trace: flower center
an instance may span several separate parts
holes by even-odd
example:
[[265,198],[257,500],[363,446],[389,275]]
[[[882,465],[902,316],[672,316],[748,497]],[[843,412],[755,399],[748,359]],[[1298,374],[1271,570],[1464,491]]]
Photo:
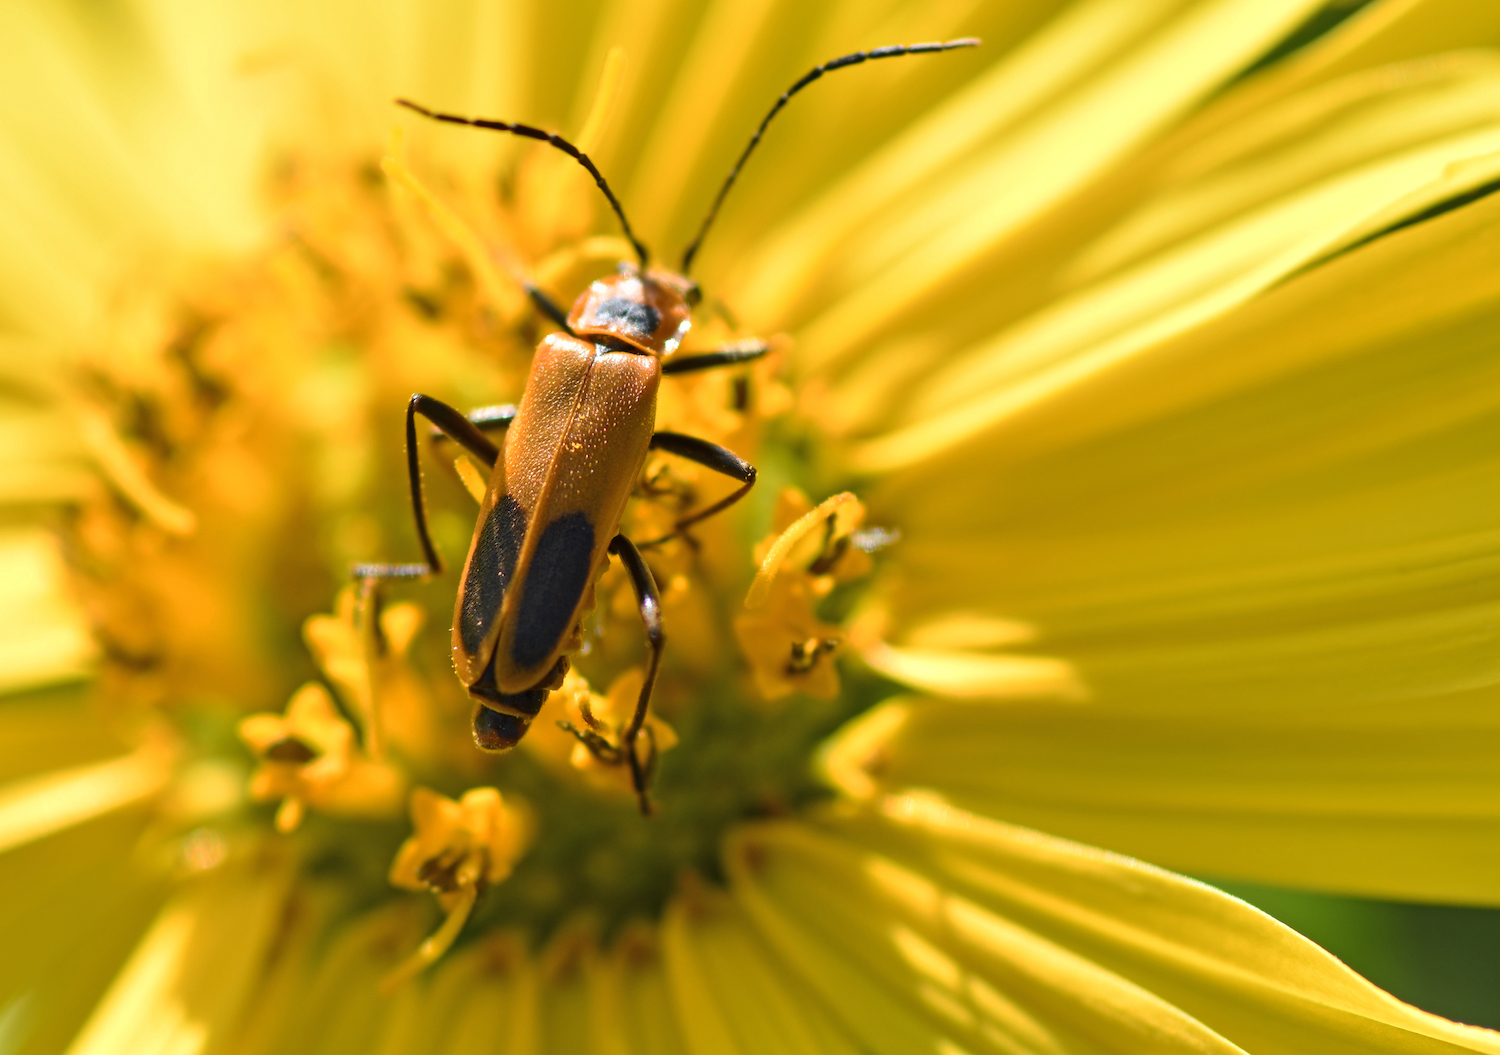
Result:
[[[231,729],[251,752],[250,808],[224,825],[283,833],[322,877],[349,886],[361,903],[433,890],[456,915],[423,955],[438,955],[455,937],[506,926],[541,937],[581,912],[612,932],[631,919],[654,919],[684,877],[718,878],[721,835],[741,818],[794,812],[825,794],[810,770],[814,747],[836,726],[873,701],[874,687],[841,690],[835,664],[849,584],[869,571],[852,495],[815,506],[794,488],[806,464],[776,439],[789,401],[777,357],[663,379],[656,426],[716,443],[768,468],[746,502],[646,549],[669,642],[641,739],[657,815],[639,815],[622,736],[641,690],[647,648],[626,569],[613,561],[597,581],[566,679],[550,694],[518,750],[494,757],[474,747],[471,701],[451,668],[447,620],[490,470],[443,438],[418,433],[429,524],[449,571],[426,582],[350,583],[354,563],[412,560],[417,554],[402,442],[402,410],[415,390],[464,408],[520,402],[536,340],[549,329],[512,278],[523,275],[565,301],[629,250],[619,239],[588,237],[593,188],[524,171],[499,194],[421,179],[396,155],[383,165],[304,157],[285,159],[271,185],[282,236],[248,258],[140,280],[90,369],[91,407],[122,454],[110,494],[82,511],[71,530],[76,561],[108,658],[105,691],[140,714],[165,713],[201,754],[243,761]],[[685,515],[721,500],[735,486],[689,460],[657,451],[647,461],[619,530],[640,541],[668,538]],[[743,340],[709,296],[680,355]],[[564,205],[529,201],[524,189],[564,197]]]

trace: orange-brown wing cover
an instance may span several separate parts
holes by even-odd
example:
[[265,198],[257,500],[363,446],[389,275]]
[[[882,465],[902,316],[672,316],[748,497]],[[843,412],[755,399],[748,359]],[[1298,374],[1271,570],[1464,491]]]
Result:
[[453,639],[455,666],[465,685],[478,682],[493,655],[495,684],[504,693],[524,692],[545,678],[561,654],[578,646],[573,631],[593,601],[593,584],[607,563],[607,550],[641,470],[653,430],[661,363],[653,355],[605,350],[562,334],[552,334],[539,344],[518,415],[508,431],[503,456],[492,478],[465,566],[455,613]]

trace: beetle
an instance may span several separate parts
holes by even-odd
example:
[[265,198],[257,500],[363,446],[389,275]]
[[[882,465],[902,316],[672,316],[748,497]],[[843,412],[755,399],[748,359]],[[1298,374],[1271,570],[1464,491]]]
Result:
[[[582,620],[593,606],[594,585],[613,555],[622,561],[635,593],[648,644],[647,670],[633,714],[615,744],[592,732],[569,728],[601,762],[628,765],[642,814],[652,812],[648,789],[657,753],[645,720],[665,641],[657,586],[638,545],[618,531],[623,512],[653,448],[691,460],[740,483],[727,497],[679,518],[661,543],[740,500],[755,485],[756,469],[731,451],[697,437],[655,429],[655,399],[662,376],[753,361],[770,350],[764,341],[741,342],[699,354],[677,355],[701,292],[689,275],[694,257],[734,182],[770,123],[792,96],[830,71],[872,60],[976,46],[977,38],[886,47],[844,55],[813,68],[778,97],[730,171],[675,272],[654,266],[607,182],[589,157],[562,137],[528,125],[443,113],[400,98],[397,103],[429,119],[539,139],[571,157],[595,179],[635,251],[636,263],[621,263],[618,273],[590,284],[566,314],[539,286],[522,282],[537,310],[560,328],[539,343],[520,405],[488,408],[467,415],[425,394],[413,394],[406,410],[405,444],[410,494],[423,563],[355,565],[354,576],[363,582],[437,576],[444,568],[427,526],[418,455],[417,414],[490,468],[491,472],[461,577],[451,632],[455,671],[475,702],[471,725],[477,747],[494,753],[509,750],[522,739],[550,691],[560,685],[582,640]],[[506,429],[503,451],[485,432]]]

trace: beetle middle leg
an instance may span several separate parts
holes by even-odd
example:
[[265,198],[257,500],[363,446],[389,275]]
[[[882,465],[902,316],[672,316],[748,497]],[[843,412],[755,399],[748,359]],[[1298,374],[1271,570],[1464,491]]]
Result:
[[747,341],[725,345],[718,349],[705,353],[670,357],[663,362],[662,371],[664,375],[673,375],[747,362],[763,357],[771,350],[771,345],[763,341]]
[[[472,410],[466,415],[467,420],[482,431],[508,428],[513,422],[518,413],[518,406],[514,404],[502,404],[483,407]],[[440,428],[434,427],[434,434],[443,435]]]
[[424,394],[414,394],[408,404],[405,422],[407,462],[411,502],[419,540],[426,563],[393,564],[389,563],[363,563],[354,565],[353,576],[365,581],[392,578],[418,578],[440,574],[444,567],[432,541],[427,523],[421,478],[415,419],[419,413],[433,423],[442,434],[452,439],[492,469],[499,457],[499,449],[481,430],[479,425],[451,406]]
[[754,485],[757,475],[755,467],[725,448],[700,438],[669,431],[658,431],[650,439],[650,448],[660,450],[688,459],[741,482],[742,486],[724,498],[702,509],[678,519],[670,534],[639,544],[643,548],[650,548],[665,542],[682,533],[684,528],[718,513],[742,499]]

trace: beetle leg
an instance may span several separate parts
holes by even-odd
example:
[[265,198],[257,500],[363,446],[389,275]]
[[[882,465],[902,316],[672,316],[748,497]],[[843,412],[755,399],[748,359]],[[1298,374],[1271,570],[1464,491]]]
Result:
[[374,563],[356,564],[352,570],[355,579],[417,578],[440,574],[444,565],[432,542],[428,528],[422,489],[415,420],[417,414],[422,414],[442,432],[492,468],[499,457],[499,450],[469,419],[451,406],[423,394],[414,394],[408,404],[406,416],[406,450],[411,502],[418,536],[426,563],[398,564]]
[[726,345],[712,352],[687,356],[666,358],[662,366],[662,374],[667,375],[679,374],[752,361],[766,355],[771,349],[771,344],[761,341]]
[[654,733],[651,726],[647,725],[642,727],[642,732],[647,744],[646,759],[642,766],[645,782],[648,788],[653,781],[656,767],[659,757]]
[[609,544],[609,553],[619,556],[632,582],[646,632],[649,654],[646,672],[634,714],[620,737],[620,745],[630,765],[633,784],[637,793],[642,814],[649,816],[652,811],[649,795],[649,773],[654,767],[654,740],[648,731],[647,740],[652,749],[645,765],[637,752],[636,744],[645,721],[665,639],[660,607],[660,599],[655,581],[638,548],[624,534],[618,534]]
[[[466,415],[468,421],[481,431],[508,428],[513,422],[518,412],[518,406],[514,404],[506,404],[482,407],[472,410]],[[431,431],[431,438],[436,439],[447,435],[441,427],[435,426]]]
[[603,735],[588,729],[580,729],[569,720],[562,720],[557,723],[559,727],[572,735],[587,748],[594,758],[607,765],[618,765],[623,759],[622,748],[613,745]]
[[539,312],[553,322],[569,335],[576,338],[577,334],[573,330],[568,321],[568,313],[543,290],[528,281],[522,280],[523,288]]
[[649,446],[691,460],[722,474],[741,481],[742,486],[724,498],[703,509],[677,520],[672,533],[640,544],[643,549],[656,546],[680,534],[685,527],[714,515],[743,498],[754,485],[757,475],[755,467],[723,447],[693,436],[667,431],[659,431],[652,436]]

